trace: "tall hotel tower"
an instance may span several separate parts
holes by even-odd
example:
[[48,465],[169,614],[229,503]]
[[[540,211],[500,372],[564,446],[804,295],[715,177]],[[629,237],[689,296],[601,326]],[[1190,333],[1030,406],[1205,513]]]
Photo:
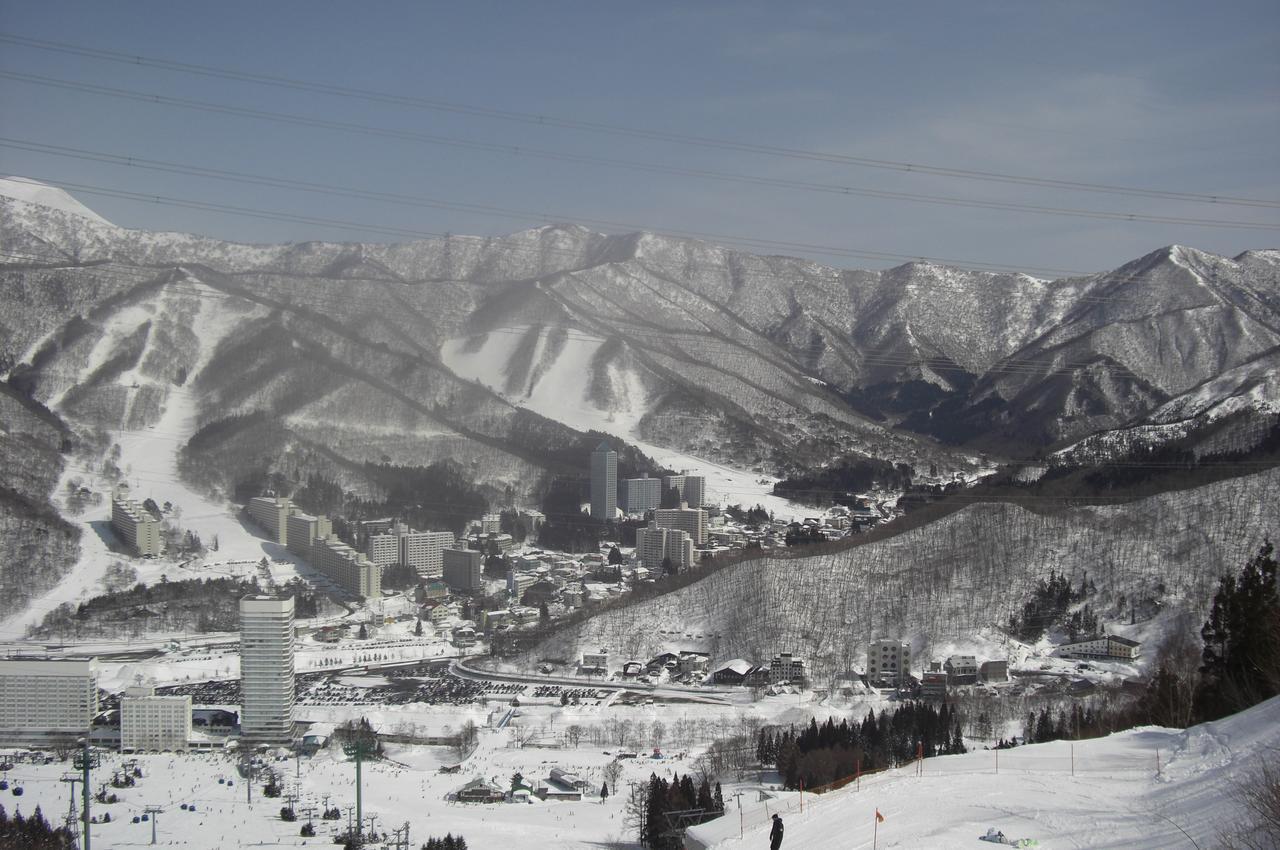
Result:
[[611,521],[615,519],[617,504],[617,454],[607,442],[602,442],[591,455],[591,478],[590,507],[592,517],[603,521]]
[[266,743],[288,743],[292,738],[295,695],[294,664],[294,601],[292,597],[259,596],[245,596],[240,602],[240,643],[242,703],[241,726],[242,736],[247,740]]

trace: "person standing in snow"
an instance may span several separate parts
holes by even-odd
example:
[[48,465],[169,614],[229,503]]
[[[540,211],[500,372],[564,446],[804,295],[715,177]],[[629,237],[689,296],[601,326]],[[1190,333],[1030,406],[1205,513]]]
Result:
[[784,827],[782,819],[777,813],[772,816],[773,823],[770,835],[771,844],[769,850],[779,850],[783,840]]

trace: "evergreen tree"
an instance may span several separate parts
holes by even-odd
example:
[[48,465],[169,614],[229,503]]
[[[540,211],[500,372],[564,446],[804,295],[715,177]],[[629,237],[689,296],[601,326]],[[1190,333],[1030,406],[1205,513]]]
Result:
[[1267,541],[1236,577],[1222,576],[1208,619],[1201,632],[1204,643],[1199,704],[1204,719],[1215,719],[1251,706],[1280,693],[1280,597],[1277,592],[1277,563],[1272,542]]

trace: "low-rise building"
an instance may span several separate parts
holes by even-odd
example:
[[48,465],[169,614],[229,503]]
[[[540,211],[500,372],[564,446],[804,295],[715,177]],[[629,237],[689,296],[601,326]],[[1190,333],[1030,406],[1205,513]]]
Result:
[[1007,660],[993,660],[980,663],[979,676],[982,681],[990,683],[995,682],[1007,682],[1009,677]]
[[978,666],[976,658],[971,655],[953,655],[947,658],[943,666],[948,678],[949,684],[953,686],[976,684],[978,675]]
[[947,692],[948,676],[945,671],[937,670],[933,670],[922,673],[920,693],[921,698],[925,700],[939,702],[945,701]]
[[1104,660],[1133,660],[1138,657],[1140,650],[1140,642],[1113,635],[1104,635],[1099,637],[1064,644],[1058,647],[1057,652],[1060,656]]
[[607,650],[603,649],[598,652],[583,652],[580,669],[584,671],[592,671],[598,674],[602,674],[608,671],[608,654]]
[[153,686],[140,684],[127,687],[120,701],[120,748],[122,752],[171,751],[180,752],[187,750],[192,728],[192,704],[190,695],[155,695]]
[[772,659],[769,666],[769,677],[770,683],[775,684],[785,682],[802,686],[806,679],[806,672],[804,660],[789,653],[781,653]]

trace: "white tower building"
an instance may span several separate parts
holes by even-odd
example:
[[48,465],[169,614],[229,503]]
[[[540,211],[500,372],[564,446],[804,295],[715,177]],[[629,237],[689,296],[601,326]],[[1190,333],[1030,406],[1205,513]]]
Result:
[[240,600],[240,641],[242,706],[241,721],[242,736],[246,739],[268,743],[287,743],[292,739],[295,692],[294,667],[294,602],[292,597],[248,596]]

